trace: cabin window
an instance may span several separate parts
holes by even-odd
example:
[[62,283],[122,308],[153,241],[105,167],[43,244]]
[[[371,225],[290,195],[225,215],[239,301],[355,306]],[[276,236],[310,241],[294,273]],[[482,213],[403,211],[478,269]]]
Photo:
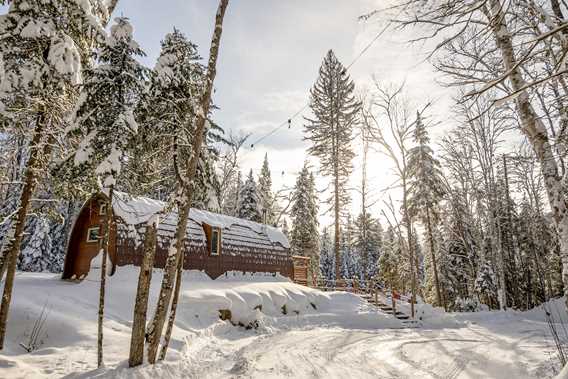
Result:
[[98,242],[99,238],[99,232],[100,228],[98,225],[97,227],[93,227],[88,229],[87,232],[87,238],[86,242],[89,243]]
[[102,216],[106,216],[107,208],[107,203],[105,202],[100,202],[99,209],[99,215]]
[[213,255],[219,255],[220,251],[221,242],[220,233],[221,233],[219,228],[212,228],[211,233],[210,254]]

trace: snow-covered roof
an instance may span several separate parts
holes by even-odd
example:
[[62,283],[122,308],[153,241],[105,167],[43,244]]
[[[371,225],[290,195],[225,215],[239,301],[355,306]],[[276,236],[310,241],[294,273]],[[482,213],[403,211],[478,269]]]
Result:
[[[287,249],[290,247],[288,239],[280,229],[270,226],[234,217],[201,210],[193,208],[189,212],[189,217],[192,222],[201,225],[207,224],[213,227],[218,227],[228,232],[227,235],[237,235],[238,238],[233,238],[231,242],[233,244],[237,241],[244,245],[253,245],[255,244],[250,237],[254,234],[264,240],[266,240],[273,244],[278,244],[282,247]],[[177,212],[166,210],[167,203],[160,201],[144,197],[135,197],[123,192],[113,191],[113,211],[115,215],[119,217],[128,225],[134,226],[146,223],[159,213],[163,213],[162,219],[168,219],[168,224],[173,221],[177,221]],[[191,225],[188,225],[188,232],[192,233]]]

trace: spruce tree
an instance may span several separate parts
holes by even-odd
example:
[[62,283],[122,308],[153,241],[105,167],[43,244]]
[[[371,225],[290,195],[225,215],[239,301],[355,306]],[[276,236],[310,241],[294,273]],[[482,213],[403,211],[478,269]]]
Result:
[[408,171],[410,179],[408,194],[408,208],[410,216],[415,218],[417,215],[426,229],[426,236],[429,246],[432,268],[431,272],[433,273],[436,292],[437,305],[441,306],[442,302],[436,258],[434,235],[434,230],[439,217],[438,205],[445,193],[440,163],[433,157],[433,151],[429,145],[429,137],[425,126],[419,113],[417,115],[414,133],[414,139],[416,146],[410,149],[408,157]]
[[319,266],[322,278],[326,286],[333,287],[336,279],[335,273],[335,254],[333,248],[333,243],[329,234],[327,228],[325,228],[320,238],[320,259]]
[[358,121],[358,114],[361,108],[361,103],[356,100],[354,94],[354,83],[346,73],[346,69],[339,61],[331,49],[327,54],[320,69],[318,78],[310,93],[310,107],[313,113],[314,118],[306,118],[305,133],[305,138],[312,143],[307,152],[320,159],[321,174],[330,178],[331,182],[332,194],[326,201],[333,213],[334,221],[334,245],[336,278],[340,276],[340,227],[342,214],[350,200],[348,189],[348,180],[352,170],[352,161],[354,154],[352,149],[353,131]]
[[[175,28],[161,40],[161,51],[151,75],[147,91],[142,98],[136,110],[136,118],[140,125],[140,131],[135,149],[127,167],[128,175],[134,177],[134,185],[131,192],[138,192],[165,201],[171,200],[172,196],[179,187],[178,173],[183,171],[183,165],[192,155],[191,146],[195,136],[195,122],[198,106],[195,100],[202,94],[205,78],[205,70],[195,44],[188,39],[182,32]],[[222,139],[222,130],[209,119],[209,127],[204,132],[206,143],[201,147],[200,158],[196,174],[192,206],[201,209],[218,210],[219,206],[215,191],[217,179],[214,164],[217,158],[217,150],[211,146]]]
[[265,223],[271,225],[275,222],[274,195],[272,191],[272,184],[271,173],[269,167],[268,157],[266,153],[265,155],[258,181],[259,186],[258,187],[260,200],[260,204],[261,214]]
[[292,205],[290,211],[290,216],[292,219],[292,226],[290,236],[291,252],[295,255],[305,256],[310,258],[310,274],[313,275],[317,272],[317,264],[319,261],[319,238],[318,203],[315,188],[315,181],[312,172],[310,172],[307,161],[298,175],[292,198]]
[[378,268],[378,262],[382,249],[382,237],[383,231],[379,220],[372,217],[370,213],[366,212],[360,214],[356,219],[354,225],[355,230],[354,245],[354,249],[358,257],[359,265],[357,276],[362,280],[373,278],[377,274]]
[[260,207],[260,200],[256,183],[251,169],[247,178],[239,194],[239,201],[237,214],[239,218],[256,222],[262,222]]
[[91,177],[96,177],[107,194],[107,210],[105,226],[100,240],[101,252],[101,273],[98,328],[98,366],[103,366],[103,328],[107,259],[110,242],[109,234],[112,227],[112,211],[113,191],[121,172],[125,154],[133,142],[138,131],[138,125],[134,118],[134,109],[144,87],[146,70],[136,59],[145,55],[133,38],[133,29],[127,18],[116,18],[111,28],[111,32],[98,53],[98,65],[86,71],[86,77],[73,118],[74,126],[69,133],[73,135],[80,135],[82,139],[74,156],[74,177],[80,177],[82,173]]

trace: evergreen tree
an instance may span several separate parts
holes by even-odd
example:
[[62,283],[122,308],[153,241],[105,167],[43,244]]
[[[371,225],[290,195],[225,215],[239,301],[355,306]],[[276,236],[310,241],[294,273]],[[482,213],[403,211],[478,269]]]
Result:
[[382,239],[383,231],[381,226],[379,220],[375,219],[367,212],[360,214],[355,221],[355,226],[354,249],[358,257],[359,267],[357,271],[357,276],[361,279],[369,279],[375,276],[378,270],[378,263],[382,248]]
[[112,224],[112,212],[113,192],[121,172],[125,154],[132,144],[138,131],[138,125],[134,118],[133,112],[142,91],[147,71],[136,59],[145,55],[133,38],[133,28],[126,18],[117,18],[111,28],[111,32],[98,53],[99,65],[86,71],[86,77],[73,118],[74,126],[69,133],[81,135],[82,139],[74,156],[75,170],[71,170],[75,179],[84,176],[96,177],[107,192],[108,198],[106,220],[100,241],[101,261],[101,272],[98,327],[98,366],[103,365],[103,352],[102,347],[107,257],[110,244],[110,232]]
[[348,213],[345,224],[341,231],[340,248],[341,258],[340,262],[341,266],[341,277],[344,278],[354,279],[358,277],[359,265],[359,257],[354,254],[353,237],[353,224],[351,220],[351,216]]
[[334,285],[336,279],[335,272],[335,254],[333,250],[333,243],[329,234],[327,228],[325,228],[321,236],[320,241],[320,260],[319,265],[322,279],[324,280],[326,286],[331,287]]
[[133,39],[133,29],[127,18],[117,18],[111,28],[111,33],[98,53],[99,65],[86,71],[86,77],[73,119],[74,123],[69,132],[73,137],[80,136],[82,140],[74,156],[74,163],[77,168],[73,173],[72,178],[80,178],[86,175],[93,175],[100,178],[102,187],[107,189],[115,185],[120,174],[125,154],[135,140],[138,130],[138,125],[133,116],[134,108],[142,92],[146,76],[146,69],[137,61],[137,57],[144,57],[144,53]]
[[240,192],[239,199],[238,209],[237,213],[238,217],[244,219],[256,222],[262,222],[260,210],[260,201],[256,183],[254,179],[253,173],[251,169],[247,178]]
[[334,247],[336,276],[340,277],[340,232],[341,216],[350,199],[347,187],[349,177],[352,171],[352,159],[354,155],[352,148],[353,131],[358,121],[358,114],[362,104],[356,100],[354,94],[354,83],[347,74],[344,66],[339,62],[331,49],[327,54],[319,71],[319,76],[310,93],[310,107],[314,115],[314,119],[306,118],[305,130],[306,134],[305,139],[310,140],[312,144],[308,150],[310,154],[320,159],[321,174],[331,178],[332,196],[325,201],[333,211],[334,219]]
[[491,307],[494,302],[495,297],[497,288],[496,283],[496,279],[490,263],[486,262],[480,266],[475,282],[475,292],[483,299],[482,303],[483,302]]
[[401,265],[403,261],[402,256],[402,252],[400,244],[395,235],[392,227],[389,227],[386,231],[384,235],[383,250],[378,262],[378,278],[384,283],[385,287],[393,291],[404,291],[402,279],[402,274],[403,268]]
[[292,226],[290,236],[291,252],[295,255],[310,257],[313,262],[319,262],[319,235],[318,206],[315,188],[314,178],[310,171],[306,162],[303,167],[298,176],[292,197],[292,204],[290,212],[290,216],[292,219]]
[[4,243],[3,264],[7,272],[0,310],[0,350],[3,346],[15,272],[26,220],[39,173],[46,168],[52,155],[52,149],[62,132],[63,121],[75,100],[75,87],[82,82],[82,69],[90,64],[91,47],[104,35],[104,27],[110,6],[103,1],[93,0],[87,6],[82,2],[72,2],[60,0],[30,0],[26,1],[14,1],[10,6],[8,13],[0,19],[0,63],[0,133],[19,134],[24,135],[29,144],[30,151],[22,179],[23,184],[18,203],[18,213],[14,216],[8,243]]
[[57,257],[51,255],[52,246],[52,242],[50,234],[50,226],[47,219],[35,216],[29,221],[26,229],[29,230],[28,239],[25,244],[19,257],[18,265],[18,269],[25,271],[39,272],[46,271],[52,271],[53,267],[60,266],[61,262],[57,262]]
[[264,159],[263,164],[259,178],[258,183],[261,213],[263,220],[266,224],[272,225],[275,221],[274,196],[272,192],[272,185],[271,172],[270,172],[267,154],[266,154]]
[[[197,46],[175,27],[172,32],[167,34],[161,42],[161,51],[151,75],[147,91],[142,98],[136,110],[136,118],[140,125],[140,132],[127,169],[128,175],[134,177],[133,184],[123,183],[133,193],[141,193],[167,202],[179,186],[177,172],[183,172],[183,164],[192,155],[191,148],[195,135],[195,121],[197,113],[196,99],[202,94],[205,77],[205,69],[200,62],[201,58],[197,51]],[[196,174],[192,206],[201,209],[219,210],[219,203],[215,189],[217,178],[214,165],[219,152],[212,147],[213,143],[223,141],[221,128],[209,120],[209,127],[204,131],[207,143],[202,146]]]
[[436,301],[438,306],[442,305],[441,291],[439,282],[434,237],[434,230],[439,217],[438,204],[445,193],[440,163],[433,156],[433,151],[429,145],[429,137],[425,126],[419,113],[417,113],[417,118],[414,133],[414,140],[417,145],[409,150],[408,163],[408,171],[410,179],[408,194],[408,208],[410,216],[414,217],[418,216],[426,229],[426,238],[428,242],[430,253],[430,262],[433,266],[429,272],[433,273],[436,292]]

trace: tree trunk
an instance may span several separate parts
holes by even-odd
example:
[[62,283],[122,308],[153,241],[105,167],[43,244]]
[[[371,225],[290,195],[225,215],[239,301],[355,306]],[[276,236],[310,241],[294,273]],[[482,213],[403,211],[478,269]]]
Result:
[[184,242],[188,220],[189,210],[189,204],[186,202],[178,207],[178,223],[176,228],[175,241],[175,247],[170,247],[165,267],[157,305],[147,336],[148,342],[148,362],[152,364],[156,363],[156,357],[161,336],[167,313],[168,306],[170,303],[173,290],[176,270],[184,246]]
[[176,278],[175,282],[174,295],[172,300],[171,305],[168,321],[163,343],[158,360],[164,360],[168,349],[172,331],[177,311],[177,307],[179,300],[184,259],[184,254],[182,250],[182,255],[180,260],[177,263]]
[[139,276],[136,299],[133,318],[131,342],[130,346],[129,367],[137,366],[143,363],[144,347],[148,301],[150,287],[156,247],[157,231],[158,219],[155,219],[147,225],[145,239],[144,254]]
[[410,262],[411,274],[411,317],[414,318],[415,316],[416,289],[416,270],[414,252],[413,244],[412,239],[412,224],[408,210],[407,193],[406,179],[404,177],[402,182],[403,188],[403,202],[404,218],[406,223],[408,244],[408,250]]
[[36,184],[36,171],[39,167],[40,153],[40,144],[45,128],[45,124],[44,115],[39,115],[30,146],[30,156],[28,161],[24,178],[24,183],[20,197],[19,207],[14,225],[11,226],[14,230],[12,243],[8,245],[9,249],[5,251],[5,263],[6,277],[3,294],[0,307],[0,350],[3,349],[6,332],[7,321],[13,288],[18,256],[20,251],[27,213],[29,209],[31,200]]
[[498,0],[489,0],[492,18],[491,27],[503,60],[505,69],[510,72],[509,78],[513,91],[521,93],[514,99],[520,120],[522,130],[533,148],[540,164],[547,194],[559,238],[562,264],[563,268],[562,275],[565,295],[568,295],[568,218],[567,213],[568,209],[557,162],[554,155],[552,146],[549,139],[546,127],[538,116],[531,103],[528,92],[524,88],[526,83],[519,68],[514,53],[512,37],[508,29],[501,5]]
[[170,301],[172,292],[171,287],[171,278],[176,267],[180,273],[176,278],[175,295],[172,304],[173,315],[169,318],[165,343],[160,356],[164,358],[167,352],[168,344],[175,319],[175,312],[181,286],[181,274],[178,266],[183,266],[183,251],[189,213],[194,191],[193,187],[205,133],[205,127],[210,107],[213,85],[216,74],[216,67],[222,32],[222,26],[225,13],[229,0],[220,0],[216,16],[216,21],[210,49],[205,90],[200,102],[200,108],[197,112],[196,128],[192,148],[192,154],[187,167],[185,178],[187,185],[182,183],[182,187],[185,194],[179,213],[178,225],[176,229],[176,257],[175,264],[170,268],[171,272],[165,287],[166,275],[162,284],[165,293],[160,292],[159,306],[154,317],[155,324],[151,331],[153,335],[151,349],[149,348],[148,358],[150,363],[155,363],[158,344],[165,320],[168,305]]
[[335,266],[336,281],[341,278],[341,266],[340,243],[340,236],[339,203],[339,199],[338,178],[336,173],[335,179],[334,198],[334,233],[335,231],[334,240]]
[[100,254],[102,254],[101,261],[101,266],[99,298],[98,320],[97,339],[97,365],[99,368],[103,366],[103,331],[104,313],[107,269],[107,264],[108,250],[110,241],[110,237],[113,221],[112,203],[114,186],[110,185],[109,192],[107,201],[105,227],[104,232],[100,245]]
[[434,277],[436,293],[437,306],[442,306],[438,272],[437,267],[437,263],[434,248],[434,243],[431,222],[430,213],[430,209],[426,206],[426,211],[427,229],[430,247],[431,256],[432,262],[432,268],[434,272]]

